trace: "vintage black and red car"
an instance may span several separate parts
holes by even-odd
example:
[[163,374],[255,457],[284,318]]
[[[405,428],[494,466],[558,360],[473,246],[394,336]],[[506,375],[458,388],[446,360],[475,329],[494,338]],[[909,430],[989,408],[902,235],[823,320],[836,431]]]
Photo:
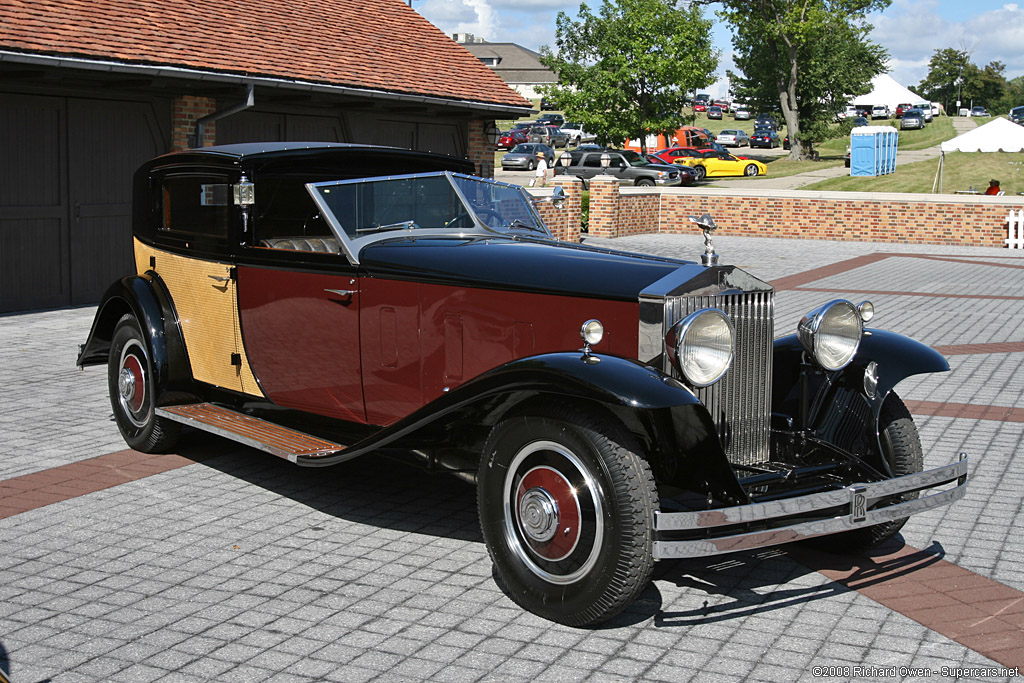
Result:
[[520,187],[471,176],[470,162],[431,154],[361,145],[265,143],[205,148],[162,156],[146,164],[135,176],[133,229],[137,273],[113,284],[101,303],[78,365],[107,364],[112,414],[129,446],[148,453],[172,449],[182,424],[226,436],[305,466],[322,466],[399,449],[476,484],[483,538],[508,594],[526,609],[562,623],[580,625],[601,622],[624,608],[647,583],[656,559],[711,555],[838,533],[847,548],[872,544],[897,532],[908,515],[957,500],[965,491],[967,459],[923,472],[922,451],[911,415],[892,388],[908,375],[948,370],[942,355],[895,333],[865,328],[872,305],[833,300],[809,312],[793,333],[775,339],[773,287],[734,266],[717,264],[708,216],[700,220],[707,248],[699,263],[637,255],[553,240],[530,195]]

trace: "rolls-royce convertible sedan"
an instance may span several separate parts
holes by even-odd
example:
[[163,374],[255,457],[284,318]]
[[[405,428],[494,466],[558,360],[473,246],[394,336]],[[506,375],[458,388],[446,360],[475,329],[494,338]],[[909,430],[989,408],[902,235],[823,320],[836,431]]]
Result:
[[967,459],[925,471],[915,422],[893,387],[909,375],[949,370],[942,355],[907,337],[867,327],[872,305],[834,299],[808,312],[795,330],[775,338],[773,287],[734,266],[718,264],[709,216],[698,219],[706,250],[693,262],[620,252],[552,239],[536,200],[521,187],[476,177],[466,160],[394,148],[324,143],[267,143],[209,147],[164,155],[143,165],[133,180],[135,273],[108,288],[77,362],[81,366],[107,364],[112,412],[128,446],[146,453],[172,450],[183,425],[236,440],[303,466],[318,467],[400,451],[476,484],[481,531],[502,587],[520,606],[554,621],[580,626],[599,623],[618,613],[647,585],[655,560],[712,555],[830,535],[848,549],[874,544],[896,533],[910,515],[958,500],[965,493]]

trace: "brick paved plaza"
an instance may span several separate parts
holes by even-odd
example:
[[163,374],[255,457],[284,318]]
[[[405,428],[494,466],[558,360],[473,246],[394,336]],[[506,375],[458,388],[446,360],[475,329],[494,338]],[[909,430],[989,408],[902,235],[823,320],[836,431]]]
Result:
[[[951,463],[962,450],[971,456],[969,492],[959,503],[910,518],[901,539],[867,556],[840,557],[792,546],[703,559],[659,563],[651,584],[626,612],[597,630],[555,625],[520,609],[496,586],[476,518],[474,489],[452,477],[424,472],[370,455],[326,470],[301,469],[272,456],[199,433],[188,434],[176,455],[148,456],[126,451],[108,407],[105,366],[76,370],[74,360],[92,321],[94,306],[0,317],[0,664],[16,683],[259,681],[636,681],[1015,680],[1014,667],[1024,667],[1024,458],[1019,457],[1024,421],[1024,252],[979,248],[725,237],[715,241],[723,262],[739,265],[777,286],[776,335],[790,332],[804,312],[833,297],[875,302],[875,326],[915,337],[945,353],[952,372],[908,378],[898,387],[919,425],[927,468]],[[612,247],[697,259],[703,240],[697,235],[592,240]]]

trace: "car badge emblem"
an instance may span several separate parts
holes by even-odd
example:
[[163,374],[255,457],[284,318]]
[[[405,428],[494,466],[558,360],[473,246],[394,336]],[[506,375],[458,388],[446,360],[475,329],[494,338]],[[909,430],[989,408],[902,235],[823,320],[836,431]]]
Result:
[[850,521],[855,524],[863,522],[867,519],[867,502],[866,487],[862,486],[855,486],[850,488],[851,497],[850,510]]
[[701,256],[701,264],[707,266],[714,266],[718,265],[719,256],[715,251],[710,234],[717,229],[717,227],[712,217],[708,212],[699,217],[689,216],[689,220],[699,226],[703,231],[705,246],[705,251]]

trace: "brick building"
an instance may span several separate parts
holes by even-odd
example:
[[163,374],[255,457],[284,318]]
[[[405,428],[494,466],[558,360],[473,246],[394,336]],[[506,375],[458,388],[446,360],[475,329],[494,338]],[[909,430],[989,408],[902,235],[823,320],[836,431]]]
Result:
[[474,160],[481,175],[491,175],[492,152],[485,135],[496,119],[515,118],[530,112],[530,103],[510,89],[495,73],[400,0],[323,0],[314,12],[282,0],[255,0],[239,5],[209,5],[181,0],[35,0],[30,3],[0,3],[0,312],[89,303],[98,300],[106,286],[130,268],[130,177],[135,168],[153,156],[191,146],[251,141],[331,141],[382,144],[444,153]]

